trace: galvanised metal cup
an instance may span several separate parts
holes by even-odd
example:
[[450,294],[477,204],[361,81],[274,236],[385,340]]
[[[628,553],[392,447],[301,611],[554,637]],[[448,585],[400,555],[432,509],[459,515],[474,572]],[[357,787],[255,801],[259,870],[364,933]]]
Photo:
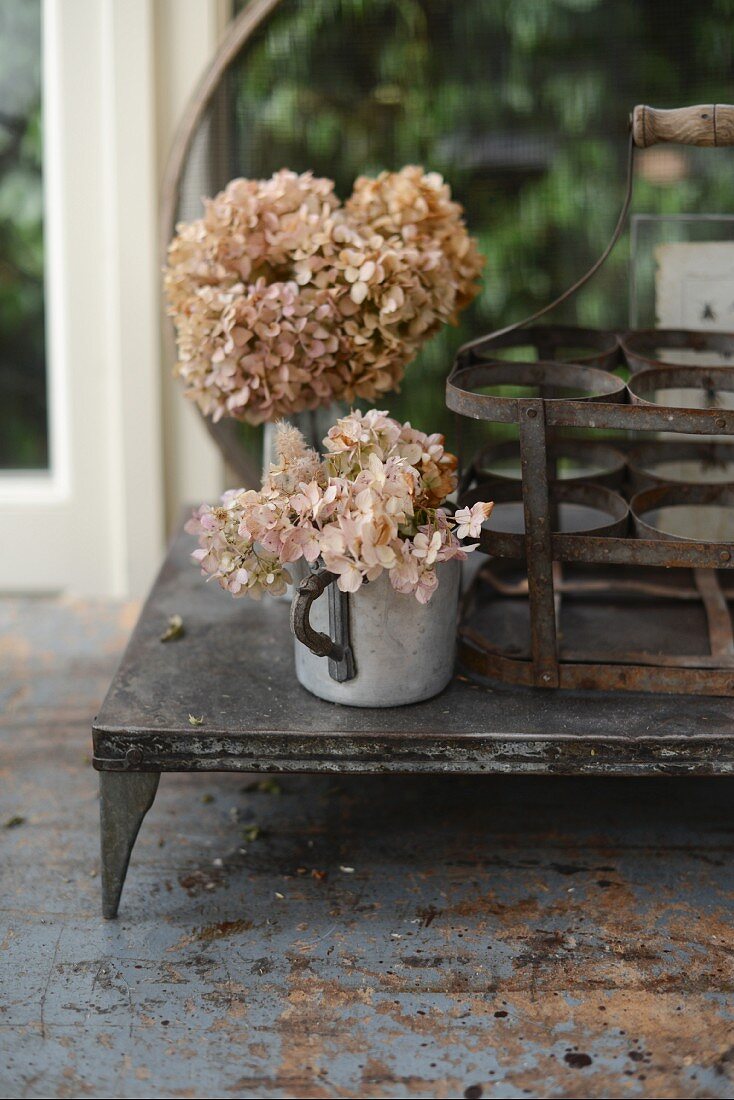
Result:
[[461,569],[459,560],[451,560],[437,565],[438,586],[428,604],[420,604],[414,596],[394,591],[386,571],[354,593],[339,592],[335,575],[322,568],[312,573],[296,586],[291,611],[291,623],[295,638],[296,675],[300,683],[313,694],[328,701],[359,707],[389,707],[419,702],[438,694],[451,680],[454,668]]

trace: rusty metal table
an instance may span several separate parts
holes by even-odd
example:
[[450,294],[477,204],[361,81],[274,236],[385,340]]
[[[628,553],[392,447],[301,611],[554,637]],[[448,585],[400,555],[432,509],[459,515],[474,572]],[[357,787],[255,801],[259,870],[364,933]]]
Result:
[[[404,773],[501,773],[623,775],[734,775],[734,700],[721,698],[539,691],[473,683],[458,674],[444,692],[432,700],[405,708],[359,709],[325,703],[310,695],[296,682],[287,606],[282,602],[233,600],[213,584],[205,584],[189,559],[194,540],[182,532],[171,547],[93,727],[94,765],[100,773],[103,913],[115,917],[130,856],[142,820],[154,799],[161,771],[194,771]],[[170,615],[181,614],[186,632],[180,639],[163,644],[160,639]]]

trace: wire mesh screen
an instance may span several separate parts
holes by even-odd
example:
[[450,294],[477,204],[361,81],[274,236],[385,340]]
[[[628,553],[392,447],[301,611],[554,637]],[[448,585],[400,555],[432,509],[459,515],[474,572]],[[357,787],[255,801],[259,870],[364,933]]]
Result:
[[[487,258],[483,291],[456,329],[449,329],[424,348],[407,373],[401,394],[388,399],[391,412],[424,428],[452,433],[453,418],[444,408],[444,383],[455,349],[467,339],[532,312],[577,277],[601,251],[611,233],[622,200],[628,112],[637,101],[661,107],[734,100],[733,0],[701,0],[696,4],[664,0],[524,0],[283,0],[245,44],[224,76],[194,140],[184,176],[178,218],[199,215],[201,196],[219,191],[232,176],[264,177],[285,166],[334,178],[341,197],[348,196],[355,176],[416,162],[443,174],[466,209],[467,221]],[[652,213],[734,212],[734,163],[730,152],[660,146],[639,155],[634,210]],[[623,242],[601,274],[553,319],[605,327],[626,325],[628,307],[628,246]]]

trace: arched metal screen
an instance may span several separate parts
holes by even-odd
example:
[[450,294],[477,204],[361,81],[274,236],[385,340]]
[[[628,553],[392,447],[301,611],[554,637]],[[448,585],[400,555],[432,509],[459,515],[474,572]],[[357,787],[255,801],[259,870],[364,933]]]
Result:
[[[443,174],[466,209],[467,220],[487,257],[484,289],[459,326],[434,339],[409,368],[401,395],[389,397],[390,411],[423,427],[451,432],[453,420],[444,407],[443,384],[455,349],[466,339],[528,314],[573,281],[601,251],[612,230],[622,199],[628,113],[637,101],[661,107],[734,100],[734,2],[728,0],[493,0],[282,0],[247,40],[224,74],[194,138],[181,183],[178,218],[190,218],[200,213],[200,195],[215,193],[233,176],[263,177],[284,166],[334,177],[341,197],[348,196],[355,176],[416,162]],[[655,213],[734,213],[734,156],[731,151],[660,147],[639,155],[634,210]],[[619,245],[606,268],[555,319],[604,326],[625,326],[628,316],[628,244]]]

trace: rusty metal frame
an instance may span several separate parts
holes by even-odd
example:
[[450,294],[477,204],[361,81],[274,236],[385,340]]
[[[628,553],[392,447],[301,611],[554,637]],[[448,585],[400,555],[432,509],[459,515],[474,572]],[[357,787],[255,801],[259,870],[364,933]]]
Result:
[[[473,346],[473,352],[479,358],[494,361],[503,359],[502,351],[530,346],[535,348],[539,360],[563,361],[592,366],[602,369],[613,370],[619,364],[621,352],[618,336],[615,332],[579,326],[540,324],[515,328],[501,334],[492,334]],[[586,349],[587,354],[558,354],[579,348]]]
[[[734,443],[728,442],[697,440],[671,440],[660,439],[648,441],[629,450],[626,457],[629,482],[631,487],[636,491],[659,485],[689,484],[691,479],[685,479],[672,475],[664,476],[655,472],[656,463],[674,460],[687,460],[698,461],[703,467],[715,469],[729,463],[734,464]],[[706,482],[708,484],[734,484],[734,474],[729,478]]]
[[[734,508],[734,487],[724,484],[697,484],[679,483],[677,484],[659,484],[640,491],[633,496],[630,502],[630,508],[636,530],[644,537],[677,541],[686,541],[679,536],[665,531],[651,521],[643,518],[650,513],[664,507],[694,505],[719,505],[726,508]],[[721,549],[723,544],[718,541],[711,544]]]
[[[604,537],[623,541],[628,529],[629,505],[619,493],[598,482],[549,481],[548,492],[551,509],[557,509],[559,505],[566,503],[582,505],[606,513],[608,517],[607,521],[573,535],[561,533],[555,520],[551,514],[550,543],[555,556],[559,538],[583,537],[600,539]],[[525,558],[526,535],[484,527],[479,535],[480,548],[492,556],[507,557],[520,560]],[[494,503],[524,502],[523,488],[520,482],[488,482],[482,481],[463,494],[461,499],[462,505],[472,505],[486,497],[489,492]]]
[[[661,500],[723,501],[734,506],[734,492],[730,486],[677,484],[643,489],[633,497],[634,531],[627,532],[627,505],[622,501],[622,512],[610,502],[618,495],[590,481],[555,482],[556,429],[597,429],[710,436],[734,435],[734,410],[716,407],[715,392],[734,390],[734,368],[647,363],[626,381],[595,366],[545,360],[521,364],[488,358],[491,343],[462,348],[447,382],[446,405],[461,416],[494,423],[518,424],[522,481],[492,477],[481,470],[486,444],[472,462],[462,484],[460,502],[523,499],[525,535],[483,528],[478,548],[491,557],[525,561],[530,618],[530,658],[503,652],[465,621],[460,633],[459,658],[472,675],[524,686],[733,696],[734,692],[734,637],[727,599],[716,571],[734,568],[734,543],[675,539],[645,523],[643,511]],[[574,586],[562,575],[562,563],[692,569],[694,583],[686,589],[686,598],[698,594],[708,627],[709,653],[681,655],[629,650],[622,653],[578,652],[560,642],[557,619],[562,595]],[[569,533],[560,530],[554,510],[563,499],[584,503],[606,491],[610,524],[598,530]],[[666,406],[655,402],[656,389],[696,387],[709,396],[708,408]],[[652,346],[647,334],[629,334],[620,342],[626,354]],[[696,333],[674,332],[665,346],[698,348]],[[514,383],[517,387],[536,387],[538,397],[504,396],[495,387]],[[660,584],[634,578],[635,591],[660,599]],[[730,445],[682,440],[681,456],[706,447]],[[557,393],[568,386],[589,395],[567,399]],[[715,341],[718,352],[734,345],[734,337]],[[646,482],[633,474],[632,493]],[[665,443],[666,452],[675,453],[675,443]],[[481,569],[474,584],[483,584]],[[708,338],[700,346],[713,349]]]
[[545,421],[545,402],[540,399],[518,401],[526,553],[531,621],[533,678],[536,686],[557,687],[559,682],[553,571],[551,548],[551,509],[547,465]]
[[[614,488],[620,486],[624,479],[627,466],[626,456],[619,448],[604,440],[580,439],[572,437],[547,440],[547,453],[550,460],[557,466],[559,460],[569,458],[581,461],[585,459],[602,465],[605,469],[594,474],[594,484]],[[482,447],[463,479],[463,484],[467,487],[475,480],[504,484],[519,485],[519,478],[490,468],[492,462],[506,458],[517,458],[519,471],[519,441],[503,440]],[[562,478],[564,485],[581,484],[589,482],[589,475],[573,473]],[[731,456],[734,461],[734,445]]]
[[734,392],[734,370],[730,367],[710,366],[666,365],[644,369],[633,374],[627,385],[630,401],[636,405],[661,405],[650,396],[661,390],[672,390],[684,388],[699,389],[709,402],[709,407],[715,407],[715,394],[721,392]]
[[665,367],[681,364],[677,355],[675,362],[664,359],[659,353],[662,349],[676,352],[689,351],[695,354],[711,353],[734,360],[734,334],[730,333],[676,329],[647,329],[630,331],[618,336],[619,345],[628,366],[634,372],[653,367]]

